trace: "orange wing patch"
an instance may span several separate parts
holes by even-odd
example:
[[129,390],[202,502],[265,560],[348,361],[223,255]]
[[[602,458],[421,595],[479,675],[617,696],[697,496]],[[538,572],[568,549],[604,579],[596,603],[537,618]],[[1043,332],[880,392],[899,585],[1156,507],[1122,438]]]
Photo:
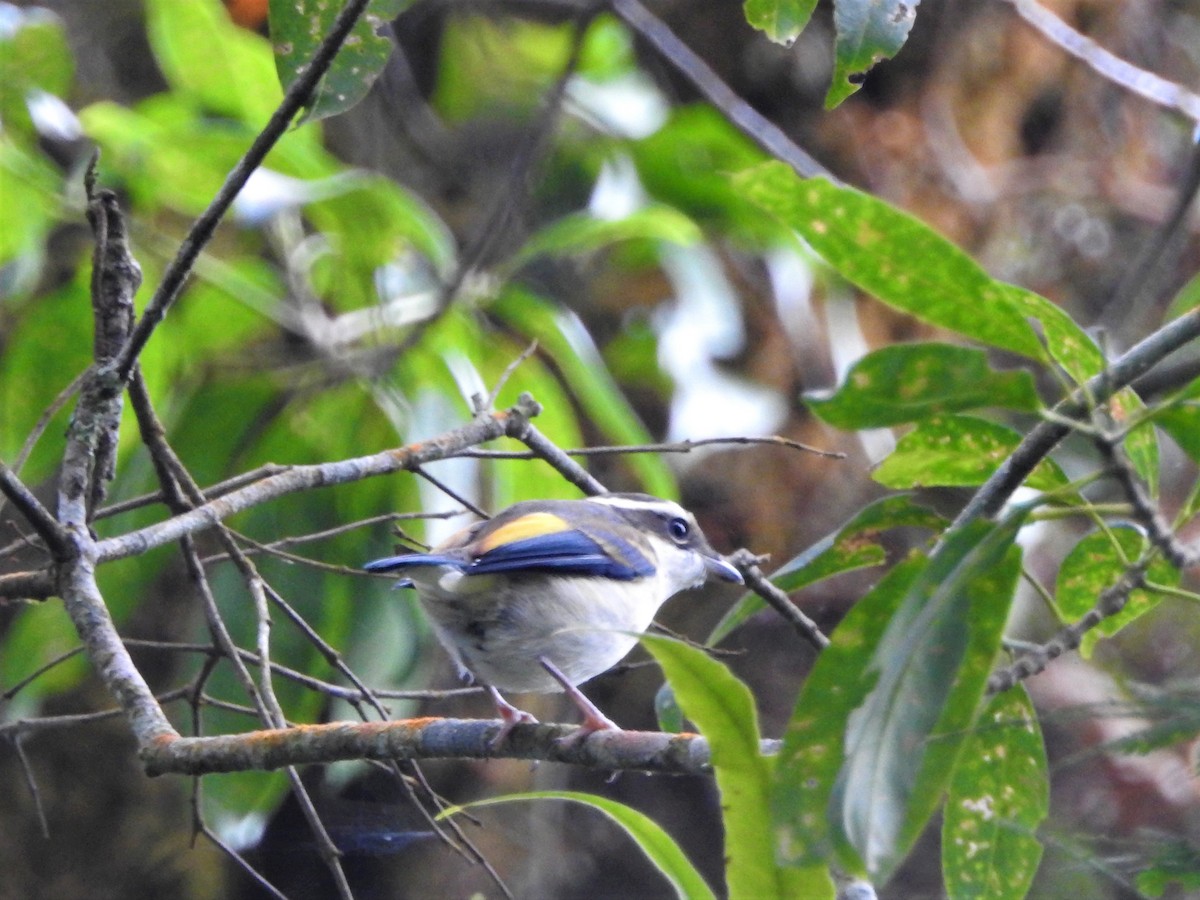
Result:
[[507,544],[522,540],[570,530],[572,526],[559,517],[550,513],[531,513],[520,517],[502,526],[484,538],[479,545],[479,552],[485,553]]

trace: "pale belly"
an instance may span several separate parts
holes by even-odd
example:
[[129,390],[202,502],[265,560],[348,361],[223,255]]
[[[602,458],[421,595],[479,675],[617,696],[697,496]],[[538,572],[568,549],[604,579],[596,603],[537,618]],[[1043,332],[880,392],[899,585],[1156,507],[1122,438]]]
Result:
[[557,692],[562,688],[539,663],[540,657],[548,660],[576,685],[615,666],[637,644],[637,635],[646,630],[662,602],[653,590],[630,593],[606,579],[573,578],[552,604],[515,578],[498,590],[495,579],[476,577],[452,586],[459,590],[447,591],[428,581],[417,583],[422,604],[441,642],[460,665],[480,681],[509,692]]

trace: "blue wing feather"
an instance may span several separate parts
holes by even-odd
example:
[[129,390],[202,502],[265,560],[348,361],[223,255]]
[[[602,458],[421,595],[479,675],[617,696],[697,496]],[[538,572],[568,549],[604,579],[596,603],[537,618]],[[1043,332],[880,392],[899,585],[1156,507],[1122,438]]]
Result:
[[552,571],[557,573],[604,577],[620,580],[630,580],[653,573],[653,568],[641,554],[632,553],[627,559],[618,559],[609,555],[601,545],[580,531],[568,530],[513,541],[499,546],[481,555],[465,570],[471,574],[489,574],[501,572],[536,571]]
[[364,570],[372,572],[388,572],[408,567],[434,565],[448,565],[462,567],[466,565],[463,559],[444,555],[415,553],[394,556],[378,559],[367,563],[363,566]]
[[444,554],[405,554],[372,561],[364,566],[367,571],[388,572],[416,566],[445,565],[457,568],[469,575],[482,575],[528,571],[554,572],[560,574],[603,577],[619,580],[631,580],[653,574],[653,566],[641,553],[623,542],[621,559],[611,555],[598,543],[578,530],[568,530],[511,541],[496,547],[472,559]]

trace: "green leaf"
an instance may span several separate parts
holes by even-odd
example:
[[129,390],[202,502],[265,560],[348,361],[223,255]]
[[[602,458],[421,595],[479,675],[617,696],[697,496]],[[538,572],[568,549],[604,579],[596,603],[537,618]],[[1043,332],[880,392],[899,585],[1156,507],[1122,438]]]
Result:
[[664,683],[655,694],[654,705],[656,720],[661,731],[672,733],[681,733],[684,728],[684,716],[674,692],[669,683]]
[[595,795],[579,792],[550,790],[528,792],[476,801],[458,806],[452,806],[439,813],[438,820],[466,810],[518,801],[550,799],[575,802],[600,811],[623,828],[670,883],[678,897],[690,900],[715,900],[715,895],[669,834],[646,815],[624,804]]
[[828,424],[847,430],[887,426],[920,420],[945,413],[983,407],[1000,407],[1026,411],[1037,410],[1039,403],[1032,376],[1023,370],[1000,372],[990,369],[984,351],[938,343],[919,343],[886,347],[870,353],[853,365],[842,385],[829,397],[817,397],[808,392],[804,398],[812,411]]
[[[848,717],[863,703],[877,678],[865,665],[870,653],[877,647],[885,629],[907,592],[928,564],[923,556],[915,555],[895,566],[868,594],[858,601],[833,633],[830,644],[821,652],[803,687],[784,734],[782,751],[777,755],[771,808],[778,856],[783,862],[794,865],[813,865],[830,860],[838,833],[831,831],[827,808],[843,759]],[[860,870],[862,865],[845,858],[850,849],[843,846],[843,865],[850,871]]]
[[[882,498],[869,504],[836,531],[824,537],[787,562],[770,576],[771,581],[782,590],[790,593],[838,574],[883,564],[887,558],[886,550],[875,539],[879,533],[893,528],[906,527],[922,528],[937,532],[946,526],[946,520],[926,507],[916,504],[909,494]],[[765,600],[749,591],[723,616],[706,641],[707,645],[715,645],[748,619],[766,606]]]
[[1192,843],[1185,838],[1173,838],[1163,834],[1154,834],[1150,857],[1150,864],[1136,875],[1136,888],[1145,895],[1158,898],[1164,895],[1169,887],[1176,885],[1181,891],[1170,895],[1176,897],[1200,890],[1200,854]]
[[[82,649],[78,635],[69,619],[60,608],[52,604],[40,604],[18,609],[0,643],[0,691],[10,690],[17,683],[72,651]],[[74,688],[91,670],[85,653],[78,653],[49,668],[10,700],[5,700],[4,721],[11,721],[36,712],[43,698]]]
[[[501,18],[485,14],[475,14],[462,8],[446,19],[440,31],[437,78],[432,101],[438,113],[457,124],[478,117],[493,119],[507,116],[519,119],[531,115],[567,65],[576,41],[576,24],[566,20],[552,24],[516,17]],[[586,31],[575,75],[602,82],[636,70],[628,30],[609,15],[597,16]]]
[[692,219],[714,229],[728,231],[759,246],[777,244],[782,238],[780,226],[768,218],[731,183],[728,173],[739,171],[764,160],[763,152],[710,106],[697,104],[673,109],[667,122],[653,134],[627,148],[635,160],[640,180],[651,197],[682,211]]
[[927,322],[992,346],[1043,361],[1046,352],[1026,321],[1027,310],[1018,308],[1012,298],[1012,287],[993,280],[968,255],[920,221],[878,199],[851,188],[836,186],[821,178],[803,179],[784,163],[770,162],[736,173],[733,183],[752,201],[795,231],[842,276],[887,304]]
[[[553,360],[570,390],[604,437],[615,444],[646,444],[653,439],[609,373],[597,348],[581,322],[575,315],[530,292],[510,287],[487,308],[528,339],[536,339],[541,347]],[[652,495],[667,498],[677,497],[678,490],[674,474],[658,454],[630,454],[624,461],[641,481],[644,490]]]
[[699,242],[702,234],[698,226],[683,213],[664,205],[658,204],[646,207],[620,219],[600,219],[586,213],[577,213],[566,216],[541,229],[530,238],[513,259],[512,265],[516,268],[524,265],[537,256],[546,255],[554,256],[590,252],[621,241],[638,240],[663,241],[685,246]]
[[[873,479],[890,488],[907,489],[930,486],[975,486],[983,484],[1020,443],[1022,435],[1014,430],[980,418],[967,416],[934,417],[921,423],[901,438],[893,452],[873,473]],[[1026,480],[1026,485],[1039,490],[1051,490],[1067,483],[1067,478],[1052,459],[1047,458],[1040,463]]]
[[1156,413],[1155,421],[1193,462],[1200,462],[1200,402],[1190,401]]
[[640,639],[662,667],[686,716],[694,722],[709,742],[714,773],[720,791],[724,825],[727,886],[730,897],[789,900],[804,895],[801,881],[812,874],[776,866],[770,819],[767,813],[769,808],[772,762],[761,754],[755,702],[748,688],[723,665],[700,650],[664,636],[644,635]]
[[830,815],[863,860],[874,880],[886,881],[903,859],[936,808],[954,766],[961,745],[975,718],[1000,640],[1020,570],[1020,550],[1013,543],[1029,508],[1018,508],[999,523],[976,521],[945,535],[918,579],[913,583],[866,666],[878,680],[847,724],[845,759],[831,798]]
[[[5,224],[0,230],[0,267],[16,259],[24,259],[28,262],[39,261],[44,251],[43,243],[60,209],[60,194],[63,178],[40,154],[28,152],[16,144],[8,135],[0,133],[0,220]],[[30,274],[30,281],[36,280],[37,264]],[[5,346],[5,352],[11,352],[12,346]]]
[[209,112],[224,115],[256,128],[264,125],[282,98],[267,42],[262,38],[234,25],[218,0],[192,0],[182,3],[177,0],[146,0],[147,33],[157,61],[172,86],[193,98]]
[[[1129,566],[1149,548],[1143,531],[1132,525],[1119,525],[1108,529],[1094,531],[1081,539],[1063,560],[1057,576],[1055,598],[1060,614],[1068,621],[1077,620],[1095,606],[1102,592],[1117,582]],[[1156,606],[1162,597],[1153,591],[1138,589],[1131,593],[1123,609],[1116,615],[1105,618],[1085,635],[1080,647],[1080,654],[1089,658],[1098,640],[1114,634]],[[1147,581],[1167,586],[1179,584],[1179,572],[1162,559],[1156,559],[1147,572]]]
[[942,829],[942,852],[945,883],[950,900],[1020,900],[1025,897],[1040,862],[1043,848],[1034,833],[1049,811],[1048,763],[1036,712],[1023,685],[992,698],[963,749],[949,787]]
[[816,0],[744,0],[744,11],[747,22],[752,26],[764,32],[769,39],[790,47],[807,24],[816,5]]
[[[409,0],[372,0],[357,21],[319,85],[308,108],[307,118],[320,119],[345,111],[361,101],[382,70],[392,51],[392,41],[376,34],[409,4]],[[269,9],[270,32],[278,81],[286,90],[306,68],[345,5],[345,0],[270,0]]]
[[[1159,490],[1159,456],[1157,435],[1153,423],[1146,422],[1132,429],[1123,442],[1123,447],[1130,463],[1138,476],[1142,481],[1152,499],[1158,498]],[[1109,403],[1109,411],[1118,426],[1128,419],[1143,416],[1146,406],[1132,388],[1126,388],[1113,396]]]
[[904,44],[915,19],[918,0],[837,0],[834,6],[835,44],[835,69],[832,82],[825,100],[825,109],[833,109],[861,87],[866,74],[877,62],[894,56]]
[[[40,92],[58,97],[66,97],[71,87],[74,71],[73,59],[61,22],[57,16],[48,10],[35,6],[23,9],[5,3],[3,26],[0,30],[0,119],[6,132],[30,136],[34,130],[28,107],[29,100]],[[17,219],[3,217],[6,227]]]
[[1063,310],[1044,297],[1022,288],[1001,282],[994,282],[997,296],[1006,301],[1024,317],[1037,322],[1051,357],[1075,382],[1081,383],[1102,371],[1106,364],[1103,353],[1087,333]]

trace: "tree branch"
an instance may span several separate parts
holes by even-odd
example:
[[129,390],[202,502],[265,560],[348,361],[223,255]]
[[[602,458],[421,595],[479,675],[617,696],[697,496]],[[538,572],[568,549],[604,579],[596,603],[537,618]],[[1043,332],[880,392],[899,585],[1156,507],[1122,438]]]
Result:
[[99,542],[96,556],[101,563],[136,555],[214,526],[232,515],[276,498],[312,488],[346,483],[405,470],[452,455],[468,447],[504,436],[517,436],[532,417],[540,413],[541,406],[526,393],[511,409],[480,416],[464,426],[437,438],[366,456],[317,465],[296,466],[214,499],[192,510],[151,526]]
[[828,170],[801,148],[780,128],[761,114],[731,89],[704,60],[674,34],[666,24],[656,17],[637,0],[611,0],[612,11],[695,86],[704,97],[722,112],[731,123],[772,156],[790,165],[803,177],[822,176],[836,181]]
[[[559,762],[611,771],[633,770],[673,774],[703,774],[710,771],[709,742],[699,735],[628,731],[596,731],[580,741],[561,741],[576,732],[577,726],[541,724],[515,726],[498,749],[492,743],[503,726],[499,720],[422,718],[388,722],[352,723],[343,722],[204,738],[184,738],[150,747],[141,755],[149,775],[176,774],[197,775],[216,772],[274,769],[286,766],[354,759],[386,760],[455,758],[462,759],[510,758]],[[763,753],[777,753],[780,741],[763,741]]]
[[13,504],[45,542],[52,555],[61,558],[68,556],[70,552],[69,540],[59,523],[20,479],[4,462],[0,460],[0,490]]
[[1112,53],[1088,37],[1077,31],[1055,15],[1032,0],[1006,0],[1024,21],[1061,49],[1083,62],[1104,78],[1156,104],[1183,114],[1195,123],[1200,123],[1200,96],[1175,83],[1146,70],[1137,67]]
[[979,516],[994,516],[1034,469],[1072,430],[1071,420],[1085,421],[1095,404],[1104,402],[1169,355],[1200,335],[1200,307],[1179,317],[1143,340],[1128,351],[1104,371],[1090,379],[1053,408],[1054,419],[1043,420],[1029,432],[1014,451],[971,499],[951,526],[956,529]]
[[140,353],[171,304],[177,299],[200,253],[211,239],[219,223],[252,174],[291,125],[296,115],[309,100],[320,79],[325,75],[348,35],[368,4],[370,0],[347,0],[328,34],[305,69],[288,88],[282,101],[265,126],[228,176],[209,206],[193,224],[174,258],[164,272],[160,283],[132,334],[120,352],[115,368],[121,383],[127,381]]

